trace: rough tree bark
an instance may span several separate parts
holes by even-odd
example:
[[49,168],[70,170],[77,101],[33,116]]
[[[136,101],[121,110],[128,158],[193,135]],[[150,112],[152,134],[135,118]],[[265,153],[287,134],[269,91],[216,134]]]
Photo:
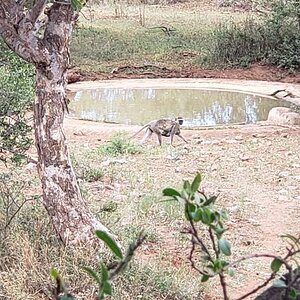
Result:
[[[63,130],[63,121],[66,108],[65,96],[66,74],[69,58],[69,45],[76,13],[69,4],[54,3],[47,7],[44,33],[40,33],[40,16],[43,14],[47,0],[36,0],[32,8],[24,9],[23,1],[17,2],[13,0],[0,0],[0,34],[9,47],[25,60],[35,65],[36,71],[36,94],[34,106],[34,125],[36,145],[38,156],[38,172],[42,183],[43,193],[43,203],[48,212],[55,230],[63,242],[69,244],[90,243],[95,241],[94,232],[97,229],[108,231],[89,211],[80,191],[74,171],[72,167]],[[38,35],[42,35],[39,39]]]

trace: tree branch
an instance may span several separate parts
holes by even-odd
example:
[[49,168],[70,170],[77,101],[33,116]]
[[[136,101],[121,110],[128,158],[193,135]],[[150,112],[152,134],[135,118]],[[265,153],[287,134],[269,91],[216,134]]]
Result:
[[44,10],[45,6],[47,2],[47,0],[37,0],[34,5],[30,11],[28,11],[27,16],[30,21],[33,25],[35,24],[38,18]]

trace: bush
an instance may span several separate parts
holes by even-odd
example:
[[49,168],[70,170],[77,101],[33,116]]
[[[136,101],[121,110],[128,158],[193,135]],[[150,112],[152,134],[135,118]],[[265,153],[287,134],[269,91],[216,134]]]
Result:
[[99,150],[101,154],[102,153],[106,155],[113,156],[123,155],[134,154],[140,152],[136,145],[130,141],[128,137],[125,134],[121,133],[116,133],[112,138],[112,140],[105,145],[101,146]]
[[274,0],[271,4],[271,13],[261,20],[248,19],[239,24],[232,23],[226,24],[222,24],[217,28],[212,30],[211,34],[210,49],[204,61],[210,64],[225,66],[229,65],[234,66],[238,65],[246,67],[253,62],[263,62],[287,69],[291,72],[300,68],[300,38],[299,34],[300,26],[300,7],[297,1]]
[[261,60],[265,58],[266,51],[265,38],[265,30],[263,26],[258,24],[252,17],[239,24],[234,23],[224,24],[220,24],[217,28],[212,30],[211,37],[211,43],[212,45],[208,55],[204,60],[211,65],[228,66],[226,65],[234,66],[238,65],[246,67],[252,62]]
[[22,60],[9,50],[0,38],[0,50],[1,54],[0,65],[0,147],[3,153],[0,157],[1,160],[6,160],[8,152],[14,153],[13,160],[20,160],[21,156],[19,155],[23,153],[32,145],[32,140],[30,136],[31,130],[31,126],[28,125],[24,115],[32,106],[32,102],[34,95],[34,75],[33,68]]

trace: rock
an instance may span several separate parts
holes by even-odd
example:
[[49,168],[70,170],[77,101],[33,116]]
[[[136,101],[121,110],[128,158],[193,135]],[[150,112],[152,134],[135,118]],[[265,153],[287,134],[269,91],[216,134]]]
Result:
[[288,171],[283,171],[279,173],[278,176],[280,178],[285,178],[291,175],[292,174]]
[[255,133],[251,136],[258,138],[265,138],[266,136],[266,134],[260,133]]
[[234,206],[229,208],[229,211],[232,213],[237,213],[240,209],[241,208],[237,205]]
[[285,195],[280,195],[279,194],[278,199],[280,202],[285,202],[289,201],[289,197]]
[[105,185],[105,188],[109,190],[114,190],[114,187],[110,185]]
[[73,134],[77,136],[86,136],[86,133],[81,130],[76,130],[78,131],[74,131]]
[[278,192],[280,195],[288,195],[289,192],[287,190],[283,189]]
[[245,161],[249,161],[251,158],[249,156],[246,155],[238,157],[241,159],[239,160]]
[[235,140],[240,141],[244,140],[243,139],[243,137],[241,136],[235,136]]
[[269,112],[268,117],[268,121],[275,124],[284,125],[300,125],[300,114],[292,111],[290,108],[282,107],[273,107]]

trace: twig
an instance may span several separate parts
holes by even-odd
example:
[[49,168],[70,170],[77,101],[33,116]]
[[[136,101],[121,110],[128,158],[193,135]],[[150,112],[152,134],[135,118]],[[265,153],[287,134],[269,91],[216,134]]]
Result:
[[129,245],[129,247],[125,256],[123,260],[119,263],[118,264],[114,270],[110,272],[109,277],[110,281],[111,280],[117,275],[123,271],[123,270],[128,264],[132,258],[136,250],[144,241],[146,237],[146,235],[142,232],[141,232],[138,237],[136,241]]
[[273,272],[270,276],[264,283],[260,285],[256,288],[252,290],[246,294],[236,299],[236,300],[240,300],[244,299],[253,294],[262,288],[266,286],[269,282],[275,278],[276,272]]

